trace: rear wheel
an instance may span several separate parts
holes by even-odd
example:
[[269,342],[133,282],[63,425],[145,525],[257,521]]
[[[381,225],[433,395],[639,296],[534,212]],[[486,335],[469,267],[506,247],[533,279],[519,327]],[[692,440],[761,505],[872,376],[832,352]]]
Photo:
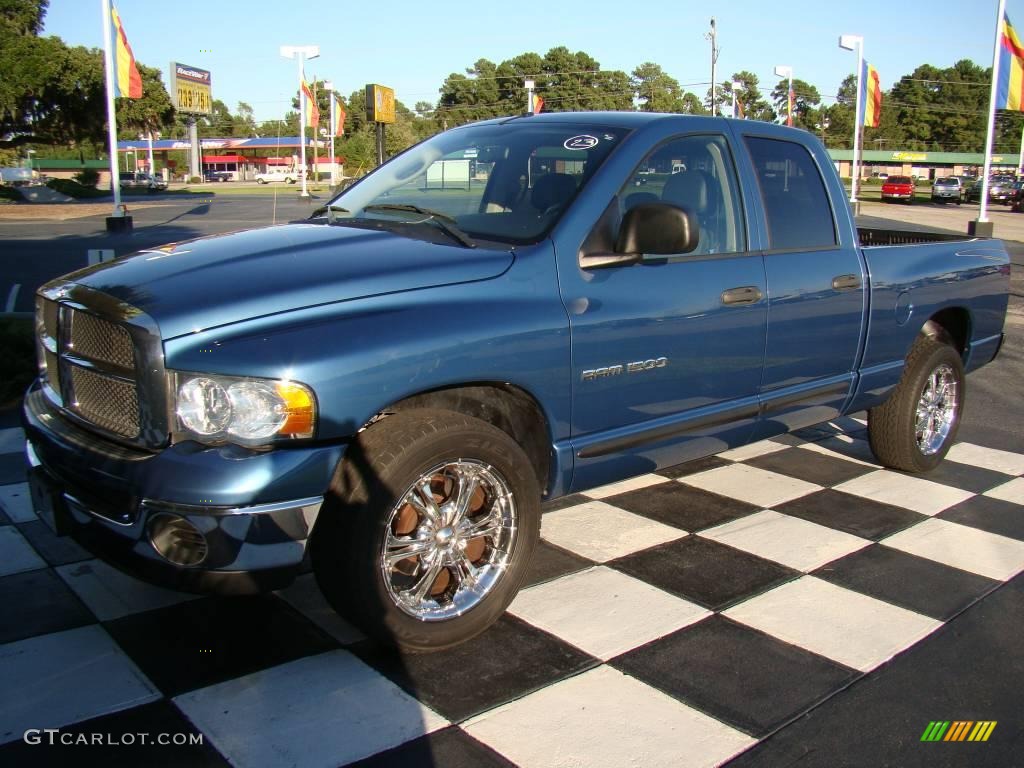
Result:
[[959,425],[964,401],[966,380],[962,360],[951,344],[922,334],[912,348],[899,384],[886,402],[868,412],[869,441],[873,452],[883,465],[916,473],[931,471],[940,463],[952,445]]
[[258,177],[257,182],[258,184],[263,185],[267,183],[265,179],[259,178]]
[[452,412],[423,409],[395,413],[363,431],[338,471],[312,540],[312,560],[320,588],[333,607],[377,639],[410,651],[439,650],[471,639],[498,619],[521,586],[539,535],[539,489],[530,462],[516,441],[488,423]]

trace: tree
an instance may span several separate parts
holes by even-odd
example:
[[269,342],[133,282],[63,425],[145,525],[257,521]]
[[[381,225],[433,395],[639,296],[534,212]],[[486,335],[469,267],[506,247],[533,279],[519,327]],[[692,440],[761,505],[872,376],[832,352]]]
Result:
[[237,105],[237,109],[234,124],[234,136],[239,137],[257,137],[259,134],[254,117],[254,111],[251,105],[241,100]]
[[654,112],[681,113],[686,111],[687,107],[685,96],[690,95],[699,101],[695,95],[686,93],[676,79],[664,72],[660,65],[650,62],[645,62],[634,69],[632,73],[632,83],[635,99],[639,103],[641,111]]
[[742,107],[744,118],[772,122],[776,119],[775,109],[762,97],[757,76],[748,71],[740,71],[732,75],[730,82],[739,82],[741,87],[737,89],[737,100]]
[[176,113],[169,96],[162,83],[160,70],[138,64],[143,87],[143,95],[140,99],[116,98],[116,109],[119,128],[126,138],[134,139],[138,133],[150,134],[162,130],[173,123]]
[[42,31],[44,18],[49,4],[49,0],[0,0],[0,25],[4,32],[17,36],[36,36]]
[[[792,79],[792,87],[794,95],[793,104],[793,126],[813,131],[816,126],[817,111],[815,107],[821,103],[820,95],[816,87],[800,79]],[[788,100],[789,82],[788,78],[779,81],[771,94],[779,118],[785,121],[788,116]]]

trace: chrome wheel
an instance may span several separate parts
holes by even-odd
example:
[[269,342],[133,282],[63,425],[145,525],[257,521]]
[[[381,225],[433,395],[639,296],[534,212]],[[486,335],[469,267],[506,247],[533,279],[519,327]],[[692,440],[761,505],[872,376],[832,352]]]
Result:
[[439,621],[459,616],[479,603],[496,585],[507,568],[517,534],[517,516],[515,500],[507,482],[493,465],[469,459],[458,459],[437,466],[421,475],[402,495],[391,511],[380,555],[380,567],[389,596],[401,611],[421,621]]
[[959,408],[959,393],[956,373],[950,365],[943,363],[934,369],[927,379],[916,409],[916,427],[915,434],[917,445],[923,455],[933,455],[942,448],[955,424]]

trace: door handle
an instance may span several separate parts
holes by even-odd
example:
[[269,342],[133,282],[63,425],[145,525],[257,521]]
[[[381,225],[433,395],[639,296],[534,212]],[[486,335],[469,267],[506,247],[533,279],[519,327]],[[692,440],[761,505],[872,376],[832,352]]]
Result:
[[755,286],[745,286],[724,290],[721,295],[721,302],[725,305],[748,305],[756,303],[763,298],[763,293]]
[[837,291],[858,289],[862,286],[859,276],[852,274],[847,274],[834,277],[832,281],[832,288]]

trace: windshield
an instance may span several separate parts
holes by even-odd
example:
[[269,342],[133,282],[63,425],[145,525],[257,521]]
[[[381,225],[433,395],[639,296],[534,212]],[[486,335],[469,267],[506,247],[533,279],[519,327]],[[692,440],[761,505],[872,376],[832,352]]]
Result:
[[511,243],[536,242],[550,230],[583,186],[628,131],[589,124],[540,122],[528,117],[495,124],[462,127],[437,135],[401,154],[331,201],[328,214],[334,222],[344,223],[346,219],[453,225],[456,231],[471,238]]

